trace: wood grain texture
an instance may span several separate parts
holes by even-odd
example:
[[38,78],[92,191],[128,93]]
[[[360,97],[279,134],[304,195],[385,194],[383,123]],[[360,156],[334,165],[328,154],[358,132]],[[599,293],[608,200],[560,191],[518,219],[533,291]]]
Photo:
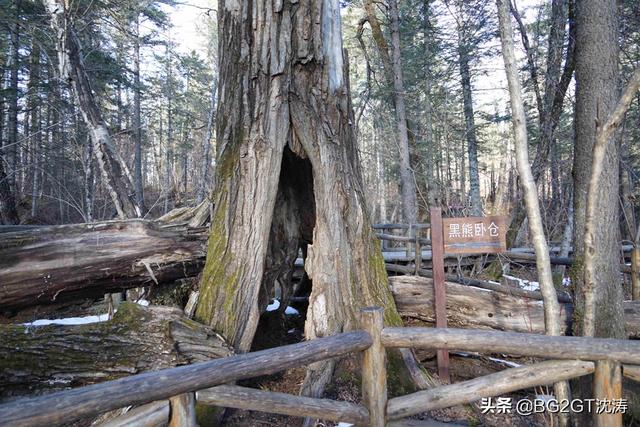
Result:
[[386,351],[382,345],[380,335],[383,328],[383,309],[379,307],[367,307],[360,310],[360,318],[361,326],[372,338],[373,342],[371,346],[363,352],[362,367],[362,387],[363,401],[369,412],[369,426],[374,427],[382,427],[386,424],[387,390]]
[[158,371],[145,373],[108,382],[45,395],[0,405],[0,418],[5,426],[47,426],[63,424],[81,417],[89,417],[124,406],[143,404],[181,394],[256,376],[272,374],[287,369],[364,350],[372,344],[372,339],[366,332],[356,331],[272,349]]
[[[476,281],[472,279],[462,279],[469,282],[470,286],[445,281],[447,292],[447,315],[449,324],[456,327],[471,328],[487,328],[517,332],[544,333],[544,316],[542,302],[522,295],[520,291],[531,292],[494,283],[496,291],[480,283],[481,288],[476,286]],[[388,278],[399,311],[402,315],[422,320],[429,323],[434,323],[433,300],[433,287],[431,279],[413,276],[398,276]],[[633,338],[640,337],[640,301],[625,301],[623,305],[627,335]],[[570,330],[573,305],[565,303],[560,305],[561,315],[565,333]],[[513,289],[513,295],[507,294]]]
[[170,408],[171,406],[170,417],[168,427],[196,427],[195,395],[192,391],[188,393],[184,393],[170,398]]
[[604,404],[601,412],[596,406],[593,416],[593,423],[594,427],[622,427],[622,412],[615,411],[615,401],[621,401],[622,397],[622,373],[620,363],[607,360],[595,361],[595,370],[593,378],[593,398],[602,405],[602,402],[610,402],[610,404]]
[[382,333],[382,342],[387,347],[426,348],[430,349],[441,348],[452,350],[485,352],[563,359],[598,360],[610,360],[633,364],[640,364],[640,342],[631,340],[560,336],[560,337],[531,334],[470,329],[422,328],[412,327],[408,328],[385,328]]
[[[430,211],[431,225],[431,233],[433,257],[432,261],[433,281],[433,305],[435,313],[435,319],[436,327],[443,328],[447,328],[447,302],[445,281],[444,262],[443,222],[440,208],[432,208]],[[450,382],[449,366],[450,364],[448,352],[438,348],[437,355],[438,375],[441,381],[446,382]]]
[[130,288],[171,282],[181,278],[197,275],[204,264],[207,229],[166,228],[145,220],[126,221],[112,221],[97,223],[54,226],[0,234],[0,310],[12,310],[31,306],[69,301],[90,297],[99,297],[108,293]]
[[[542,301],[525,298],[518,296],[450,282],[445,282],[447,298],[447,319],[450,326],[466,328],[487,328],[518,332],[544,333],[544,315]],[[431,279],[413,276],[399,276],[388,278],[399,311],[401,315],[422,320],[429,323],[434,323],[435,318],[433,306],[433,283]],[[565,331],[569,331],[571,315],[571,306],[562,305],[562,317],[565,327]]]
[[388,409],[388,419],[393,420],[403,418],[426,411],[469,403],[485,397],[495,396],[521,389],[547,384],[589,374],[594,371],[594,363],[585,361],[547,361],[532,365],[514,368],[455,384],[442,386],[389,400]]
[[367,425],[369,417],[367,409],[361,405],[327,399],[321,399],[253,389],[245,387],[227,385],[223,385],[196,392],[196,399],[198,403],[247,410],[260,411],[300,417],[307,417],[324,420],[341,421],[363,425]]
[[0,325],[0,398],[6,398],[50,392],[102,382],[140,373],[230,356],[233,352],[223,339],[210,328],[187,319],[179,309],[157,306],[145,307],[131,303],[122,303],[111,321],[80,325],[61,325],[39,326]]
[[157,427],[166,425],[169,419],[170,411],[169,401],[162,400],[137,407],[129,411],[124,414],[99,425],[99,427]]

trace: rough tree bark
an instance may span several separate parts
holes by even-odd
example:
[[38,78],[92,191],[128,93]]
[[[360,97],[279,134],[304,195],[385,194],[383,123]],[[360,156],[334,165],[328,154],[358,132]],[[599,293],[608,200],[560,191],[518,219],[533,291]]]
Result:
[[14,225],[20,222],[16,208],[15,199],[10,187],[9,180],[6,174],[4,166],[6,162],[6,156],[4,156],[4,150],[0,150],[0,219],[3,224],[7,224]]
[[375,7],[372,0],[365,0],[363,3],[375,42],[382,61],[387,83],[393,86],[393,99],[396,118],[398,151],[399,155],[403,213],[405,222],[412,224],[417,222],[417,201],[415,181],[411,166],[407,117],[405,101],[405,92],[403,79],[399,29],[399,12],[396,0],[388,0],[391,35],[391,53],[383,34],[375,11]]
[[181,228],[171,230],[143,220],[122,221],[45,227],[29,230],[0,234],[0,311],[14,310],[41,304],[49,304],[101,296],[107,293],[130,288],[171,282],[181,278],[194,276],[198,274],[204,264],[206,233],[205,229],[187,230]]
[[[603,285],[606,293],[608,285],[597,282],[596,261],[600,249],[596,244],[596,234],[598,230],[598,193],[607,149],[609,145],[616,143],[615,134],[640,86],[640,69],[634,73],[616,107],[603,125],[598,126],[593,151],[593,160],[586,201],[586,207],[584,241],[584,281],[582,285],[581,293],[584,300],[584,310],[581,328],[585,336],[594,336],[596,329],[596,301]],[[618,311],[623,301],[621,288],[608,298],[606,310]],[[612,331],[619,334],[619,330]],[[618,282],[614,283],[619,286]]]
[[575,138],[573,173],[574,181],[574,256],[577,261],[572,269],[572,283],[574,287],[575,309],[574,332],[579,335],[585,333],[599,337],[609,337],[622,338],[626,336],[620,306],[623,299],[619,270],[619,202],[618,198],[619,178],[619,143],[618,139],[606,145],[598,191],[594,194],[595,210],[594,222],[599,226],[594,230],[592,244],[597,250],[594,255],[593,266],[595,274],[592,278],[596,285],[594,306],[595,310],[594,326],[586,328],[584,322],[585,309],[584,263],[587,192],[592,171],[593,152],[598,128],[602,126],[613,110],[618,100],[618,41],[617,3],[613,0],[587,0],[576,3],[576,97],[574,126]]
[[[306,247],[305,269],[313,282],[305,328],[306,339],[312,339],[357,327],[357,310],[364,305],[384,306],[386,324],[402,324],[388,287],[380,246],[369,225],[354,132],[346,62],[342,48],[339,1],[335,0],[304,0],[297,2],[268,2],[242,0],[219,2],[220,62],[219,107],[217,121],[218,156],[213,214],[206,265],[201,283],[196,318],[222,333],[238,351],[250,349],[261,311],[265,309],[267,281],[275,269],[290,270],[299,245]],[[303,394],[319,396],[331,376],[334,362],[309,366]]]
[[[513,32],[509,15],[510,0],[497,0],[498,17],[502,51],[508,83],[511,105],[516,154],[516,162],[521,185],[523,189],[531,239],[535,248],[537,273],[541,292],[544,299],[545,323],[546,334],[554,336],[563,334],[560,313],[560,308],[554,286],[549,254],[549,249],[544,231],[536,184],[529,161],[527,129],[521,85],[519,79],[513,39]],[[554,384],[554,389],[558,399],[570,399],[570,393],[567,381]],[[566,416],[561,415],[561,425],[567,425],[568,421]]]
[[0,325],[0,399],[55,391],[114,379],[143,372],[199,362],[232,355],[233,351],[220,336],[207,327],[185,318],[180,309],[159,306],[146,308],[132,303],[122,303],[113,319],[106,322],[69,326],[54,325],[44,326]]
[[141,216],[141,207],[137,204],[131,174],[126,164],[116,150],[95,98],[84,66],[82,49],[74,27],[72,17],[68,8],[68,0],[43,0],[50,15],[52,28],[55,34],[58,62],[61,78],[69,83],[84,121],[89,129],[91,134],[97,164],[101,172],[103,183],[108,192],[117,212],[118,217],[122,219]]

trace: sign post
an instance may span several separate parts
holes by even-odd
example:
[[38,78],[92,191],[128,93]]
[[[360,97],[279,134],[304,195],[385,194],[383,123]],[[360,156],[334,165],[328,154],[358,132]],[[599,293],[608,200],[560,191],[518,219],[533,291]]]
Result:
[[[445,253],[456,254],[498,253],[506,251],[506,220],[504,216],[449,218],[442,219],[441,208],[434,208],[430,209],[431,225],[432,259],[436,328],[447,328],[444,259]],[[449,360],[449,354],[447,350],[437,350],[438,374],[442,382],[450,383]]]
[[[447,328],[445,284],[444,257],[443,222],[441,212],[441,208],[432,208],[430,211],[431,231],[432,253],[432,260],[434,291],[436,326],[438,328]],[[440,380],[446,383],[450,383],[449,362],[449,354],[447,350],[437,350],[437,355],[438,373]]]

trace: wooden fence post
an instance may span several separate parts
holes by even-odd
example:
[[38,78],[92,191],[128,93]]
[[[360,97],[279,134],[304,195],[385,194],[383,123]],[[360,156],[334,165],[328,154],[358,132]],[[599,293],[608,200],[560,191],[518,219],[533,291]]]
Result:
[[369,426],[374,427],[382,427],[386,425],[387,389],[386,356],[385,349],[381,342],[381,334],[383,327],[383,309],[379,307],[367,307],[360,310],[362,328],[371,335],[373,342],[371,346],[363,352],[362,375],[362,387],[363,401],[369,412]]
[[418,230],[414,230],[415,244],[415,255],[414,259],[415,267],[415,275],[418,276],[421,268],[422,268],[422,251],[419,234],[418,235]]
[[[436,328],[447,328],[445,283],[443,227],[442,221],[441,208],[432,208],[430,211],[431,233],[432,257],[433,280],[436,323]],[[441,381],[448,383],[450,382],[449,361],[449,354],[447,350],[437,350],[438,375]]]
[[632,300],[640,300],[640,247],[635,247],[635,245],[631,253],[631,271],[632,293]]
[[194,393],[186,393],[170,398],[170,403],[171,407],[170,416],[168,427],[196,427],[196,422],[195,399]]
[[[592,409],[594,427],[622,427],[622,412],[617,410],[616,405],[616,401],[621,403],[622,395],[622,380],[621,363],[607,360],[595,361],[595,366],[593,386],[593,396],[596,401],[596,406]],[[601,405],[602,414],[597,405]]]

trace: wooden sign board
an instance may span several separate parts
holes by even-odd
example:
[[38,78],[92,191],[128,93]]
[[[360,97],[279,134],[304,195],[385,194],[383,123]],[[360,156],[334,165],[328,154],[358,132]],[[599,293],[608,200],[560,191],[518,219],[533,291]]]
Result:
[[506,251],[506,233],[507,229],[505,216],[488,216],[480,217],[443,218],[443,227],[444,249],[445,253],[456,254],[493,253],[498,253]]

